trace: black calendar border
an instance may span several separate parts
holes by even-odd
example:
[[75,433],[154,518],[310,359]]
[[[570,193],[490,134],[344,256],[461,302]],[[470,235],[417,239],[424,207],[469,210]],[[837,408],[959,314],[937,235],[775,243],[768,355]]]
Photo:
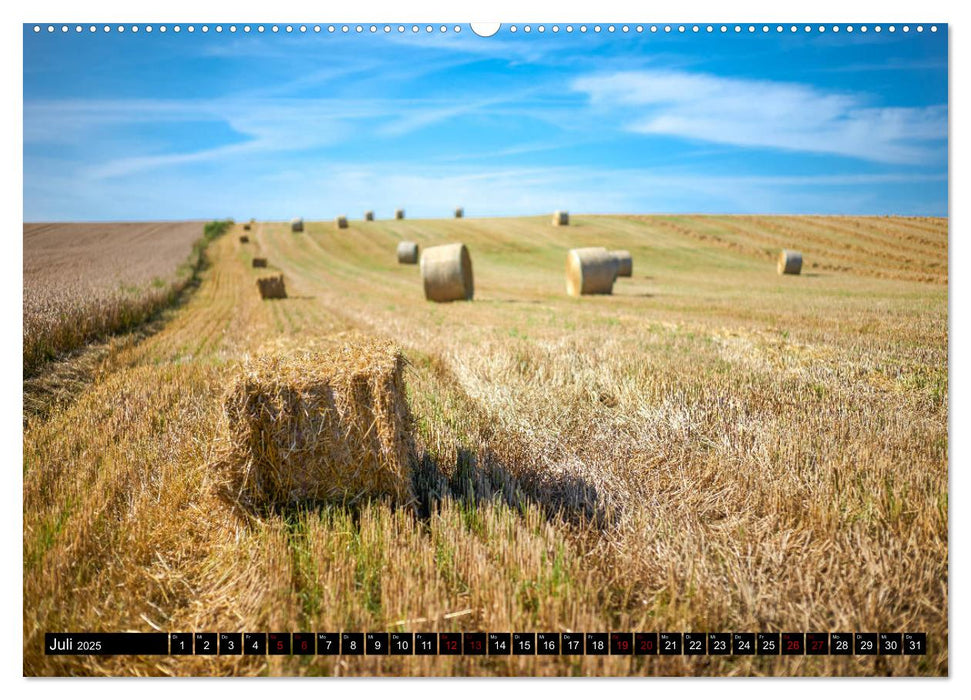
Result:
[[331,632],[259,632],[45,633],[45,655],[88,656],[128,655],[293,656],[423,656],[436,655],[521,657],[526,656],[748,656],[771,657],[800,656],[923,656],[927,654],[927,635],[923,632],[590,632],[480,632],[476,631],[424,632],[374,632],[337,631]]

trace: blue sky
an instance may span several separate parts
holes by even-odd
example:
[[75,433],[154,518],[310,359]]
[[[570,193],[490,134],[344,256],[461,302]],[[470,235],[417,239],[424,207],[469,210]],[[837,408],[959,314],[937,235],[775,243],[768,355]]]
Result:
[[460,204],[469,216],[540,214],[559,208],[577,212],[699,212],[947,215],[947,28],[921,32],[705,33],[510,33],[507,28],[487,39],[469,32],[372,34],[199,32],[36,33],[24,26],[24,216],[26,221],[214,218],[325,218],[375,209],[380,218],[403,206],[411,217],[444,216]]

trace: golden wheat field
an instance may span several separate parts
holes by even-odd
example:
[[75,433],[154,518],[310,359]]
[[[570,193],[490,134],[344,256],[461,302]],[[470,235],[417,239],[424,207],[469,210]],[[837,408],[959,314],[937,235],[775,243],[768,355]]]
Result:
[[203,222],[153,223],[45,223],[25,224],[23,228],[23,271],[24,377],[35,375],[43,364],[111,332],[132,328],[149,319],[157,310],[172,303],[191,281],[194,245],[203,234]]
[[[555,228],[548,218],[351,221],[348,229],[310,220],[301,234],[285,223],[255,223],[244,245],[239,224],[209,245],[199,288],[146,334],[114,337],[66,398],[46,410],[25,409],[23,440],[24,671],[25,675],[942,675],[948,674],[948,229],[947,219],[722,216],[578,216]],[[223,398],[246,360],[270,348],[312,346],[349,330],[400,344],[407,362],[404,385],[414,422],[416,511],[373,501],[353,508],[319,505],[253,512],[224,498],[216,463],[228,440]],[[252,657],[48,657],[42,651],[45,631],[138,631],[884,631],[928,633],[927,656],[671,657],[576,656]],[[463,241],[471,254],[475,283],[473,302],[426,303],[417,266],[396,263],[396,245],[403,239],[429,245]],[[633,277],[618,279],[612,296],[569,298],[563,271],[568,249],[587,245],[627,249],[633,255]],[[56,382],[84,357],[49,365],[25,387],[25,407],[45,381]],[[802,275],[778,276],[773,261],[783,246],[804,253]],[[283,273],[289,298],[261,301],[255,279]],[[251,269],[254,254],[268,258],[268,270]]]

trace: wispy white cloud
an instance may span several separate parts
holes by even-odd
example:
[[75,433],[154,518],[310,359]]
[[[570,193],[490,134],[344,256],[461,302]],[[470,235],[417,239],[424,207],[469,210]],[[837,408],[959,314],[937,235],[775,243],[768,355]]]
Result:
[[531,90],[519,90],[491,96],[478,98],[458,97],[451,99],[410,101],[406,100],[397,101],[400,116],[377,131],[379,135],[395,137],[458,117],[473,114],[488,114],[495,117],[501,114],[514,119],[517,115],[528,116],[536,111],[529,101]]
[[943,141],[947,135],[947,106],[911,107],[871,107],[863,95],[845,92],[832,92],[804,84],[722,77],[710,74],[665,70],[645,70],[586,75],[572,80],[571,89],[587,94],[593,106],[618,119],[622,128],[636,133],[671,136],[744,147],[757,147],[848,156],[870,161],[905,164],[937,164],[945,151]]
[[25,105],[24,143],[31,145],[62,145],[97,140],[108,143],[130,126],[180,123],[189,130],[193,124],[208,122],[225,127],[226,133],[236,136],[229,143],[180,151],[169,148],[159,154],[151,138],[144,140],[138,153],[85,163],[85,174],[95,178],[121,177],[148,170],[262,154],[292,154],[341,143],[351,137],[372,137],[394,139],[450,119],[513,100],[512,95],[484,100],[409,99],[253,98],[182,100],[96,100],[28,101]]
[[450,32],[443,34],[437,32],[431,35],[423,32],[416,34],[409,33],[401,34],[395,32],[385,37],[390,44],[411,50],[419,49],[424,51],[455,55],[464,54],[473,57],[498,59],[512,64],[525,63],[549,62],[550,57],[576,55],[577,51],[566,42],[553,40],[548,37],[535,36],[529,41],[510,39],[497,36],[487,38],[479,37],[470,32],[459,34]]
[[820,66],[809,69],[813,72],[822,73],[885,72],[918,71],[928,71],[939,72],[946,71],[948,67],[947,61],[934,58],[927,58],[915,59],[909,58],[899,59],[891,58],[881,61],[847,63],[829,66]]
[[75,102],[56,106],[25,104],[25,123],[31,123],[29,134],[25,129],[25,143],[61,142],[66,138],[81,139],[93,132],[102,132],[134,125],[180,122],[190,131],[192,124],[209,122],[223,126],[236,138],[225,144],[181,151],[154,152],[157,147],[151,140],[145,141],[143,152],[86,164],[86,175],[95,178],[121,177],[148,170],[270,152],[283,153],[305,150],[337,142],[349,131],[348,122],[355,117],[375,115],[379,110],[363,105],[348,106],[329,100],[205,100],[173,101],[120,100],[103,102]]

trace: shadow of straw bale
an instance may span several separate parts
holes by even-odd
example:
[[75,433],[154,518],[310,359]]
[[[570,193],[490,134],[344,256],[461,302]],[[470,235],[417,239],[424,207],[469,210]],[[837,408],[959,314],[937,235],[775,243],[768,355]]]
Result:
[[445,464],[426,450],[419,452],[412,466],[412,481],[416,502],[401,505],[388,498],[377,497],[361,499],[351,503],[306,500],[298,503],[261,503],[244,498],[227,484],[221,484],[220,495],[241,519],[247,520],[275,517],[287,520],[312,512],[321,512],[338,509],[347,513],[356,527],[362,507],[369,503],[384,502],[393,510],[408,508],[421,523],[427,523],[445,502],[451,501],[466,507],[476,508],[485,504],[502,504],[523,515],[529,507],[537,507],[548,520],[564,520],[572,524],[592,526],[598,529],[606,528],[613,519],[604,506],[595,487],[577,475],[515,474],[488,446],[475,451],[460,447],[456,450],[454,463]]
[[484,503],[502,503],[522,514],[529,506],[537,506],[547,519],[564,519],[570,522],[591,524],[599,528],[607,525],[608,517],[595,488],[580,476],[560,474],[541,474],[518,469],[505,463],[496,452],[486,445],[476,451],[461,447],[456,450],[454,464],[445,466],[440,459],[427,452],[420,453],[412,470],[413,489],[417,497],[416,513],[421,520],[428,520],[442,502],[448,500],[457,501],[463,505],[476,507]]

